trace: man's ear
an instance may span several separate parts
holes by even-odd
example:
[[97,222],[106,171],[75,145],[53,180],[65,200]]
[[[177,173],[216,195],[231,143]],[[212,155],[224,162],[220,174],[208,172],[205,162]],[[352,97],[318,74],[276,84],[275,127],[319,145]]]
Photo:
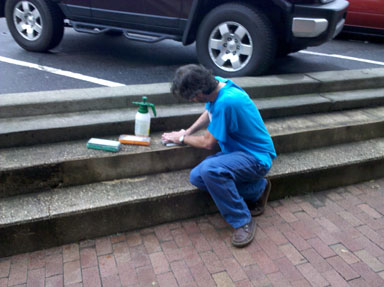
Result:
[[197,98],[199,102],[206,102],[208,97],[208,96],[204,94],[201,92],[197,94],[196,98]]

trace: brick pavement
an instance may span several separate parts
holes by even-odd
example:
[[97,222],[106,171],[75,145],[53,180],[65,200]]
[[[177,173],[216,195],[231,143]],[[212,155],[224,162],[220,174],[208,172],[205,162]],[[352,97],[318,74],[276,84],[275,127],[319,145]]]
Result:
[[159,286],[163,287],[182,286],[235,286],[239,287],[258,286],[384,286],[384,179],[327,191],[271,202],[263,216],[257,218],[258,228],[255,241],[244,249],[233,248],[230,243],[231,229],[218,214],[170,223],[121,234],[81,242],[58,247],[0,259],[0,286],[47,286]]

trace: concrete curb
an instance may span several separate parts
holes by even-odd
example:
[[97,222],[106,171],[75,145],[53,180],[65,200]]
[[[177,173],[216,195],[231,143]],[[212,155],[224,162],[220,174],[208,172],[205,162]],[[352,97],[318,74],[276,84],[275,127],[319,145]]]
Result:
[[[147,96],[149,101],[157,105],[166,105],[183,103],[183,101],[171,95],[169,91],[170,83],[161,83],[157,84],[135,85],[113,88],[99,88],[52,91],[2,95],[0,103],[0,118],[14,117],[94,110],[113,109],[132,106],[130,102],[139,100],[143,96]],[[323,72],[303,74],[282,75],[258,77],[233,78],[234,82],[238,84],[247,91],[252,98],[259,98],[332,92],[361,89],[377,88],[384,87],[384,68],[371,69],[340,71]]]

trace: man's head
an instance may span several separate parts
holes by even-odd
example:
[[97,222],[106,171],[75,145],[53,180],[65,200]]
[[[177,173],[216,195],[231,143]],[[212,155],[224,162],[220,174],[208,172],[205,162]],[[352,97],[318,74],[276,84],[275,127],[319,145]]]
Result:
[[181,67],[177,70],[172,84],[171,89],[172,94],[179,96],[183,98],[191,101],[195,99],[200,99],[202,95],[208,96],[216,89],[218,85],[218,81],[216,80],[211,72],[202,66],[193,64],[189,64]]

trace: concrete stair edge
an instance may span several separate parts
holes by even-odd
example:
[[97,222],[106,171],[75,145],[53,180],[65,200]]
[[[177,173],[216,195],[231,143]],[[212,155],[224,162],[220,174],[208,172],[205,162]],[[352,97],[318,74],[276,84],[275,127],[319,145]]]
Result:
[[[55,217],[63,213],[80,213],[94,208],[98,209],[107,206],[115,206],[122,201],[137,202],[170,196],[175,193],[185,194],[197,190],[189,182],[189,169],[180,170],[141,175],[134,177],[111,180],[107,180],[100,182],[53,189],[48,192],[33,193],[19,196],[13,196],[0,199],[2,211],[0,218],[0,227],[6,227],[11,224],[4,222],[4,218],[11,220],[22,217],[24,219],[18,220],[14,224],[24,223],[36,217],[40,218]],[[384,137],[360,142],[343,144],[284,154],[279,155],[275,160],[272,168],[268,174],[268,178],[275,180],[305,174],[359,164],[363,162],[369,162],[384,161]],[[14,203],[20,200],[27,199],[21,206],[16,206]],[[46,215],[40,216],[41,209],[46,208]],[[37,203],[41,208],[33,208],[32,203]],[[17,214],[16,207],[21,211]],[[58,198],[67,198],[62,201]],[[380,172],[384,174],[384,169]]]
[[[111,182],[91,184],[82,186],[73,187],[38,195],[32,194],[4,199],[0,199],[0,205],[2,217],[0,228],[0,241],[6,243],[0,247],[0,257],[7,256],[12,254],[34,250],[118,232],[122,232],[137,228],[198,215],[215,211],[215,208],[207,193],[195,190],[188,182],[188,170],[158,174],[145,178],[159,178],[146,186],[143,177]],[[384,138],[318,149],[281,156],[277,159],[269,175],[273,186],[271,200],[293,195],[302,194],[355,183],[366,180],[384,176]],[[121,205],[115,202],[111,205],[92,209],[92,201],[98,202],[95,198],[97,191],[97,186],[102,186],[99,193],[104,193],[102,198],[106,199],[114,193],[119,199],[127,199],[123,196],[131,191],[135,191],[131,196],[131,205],[127,202]],[[29,211],[27,207],[39,212],[46,207],[48,214],[43,213],[40,220]],[[19,206],[19,216],[16,216],[17,200],[28,198],[23,206]],[[69,198],[69,212],[65,212],[66,200],[60,198],[58,193],[63,194]],[[82,202],[86,202],[87,206],[83,211],[79,210],[73,211],[74,207]],[[20,218],[17,222],[5,222],[5,213],[11,218]],[[82,193],[80,189],[87,189],[93,198],[89,198]],[[147,196],[149,192],[157,192],[158,196]],[[44,208],[32,208],[33,202]],[[162,187],[171,192],[158,191]],[[149,200],[142,200],[145,196]],[[50,207],[49,202],[54,203]]]

